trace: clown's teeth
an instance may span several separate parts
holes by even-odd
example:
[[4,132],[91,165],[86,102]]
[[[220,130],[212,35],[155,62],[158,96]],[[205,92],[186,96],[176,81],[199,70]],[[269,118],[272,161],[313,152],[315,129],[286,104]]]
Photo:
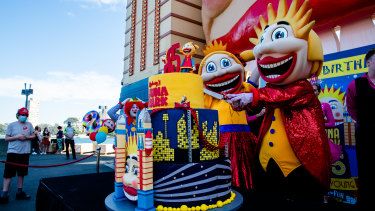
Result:
[[237,76],[232,79],[228,80],[228,81],[216,84],[207,84],[207,86],[212,87],[219,87],[224,86],[230,83],[231,83],[236,80],[239,76],[238,74]]
[[138,198],[138,196],[133,196],[129,194],[125,191],[123,191],[125,195],[128,199],[132,201],[136,201]]
[[269,69],[277,67],[285,63],[293,58],[293,56],[290,57],[282,61],[276,63],[270,64],[259,64],[262,68]]
[[279,77],[281,75],[275,74],[273,75],[269,75],[265,77],[273,79]]
[[223,91],[220,93],[225,93],[231,91],[233,89],[228,89]]

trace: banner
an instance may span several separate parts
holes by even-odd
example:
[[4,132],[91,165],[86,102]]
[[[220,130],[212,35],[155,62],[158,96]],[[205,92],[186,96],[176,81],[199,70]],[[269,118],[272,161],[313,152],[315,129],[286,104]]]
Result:
[[329,196],[340,202],[352,204],[357,203],[358,191],[358,173],[355,146],[355,131],[356,125],[347,111],[346,104],[346,93],[349,83],[357,78],[361,77],[367,72],[368,68],[365,61],[365,55],[370,49],[375,47],[374,45],[367,46],[326,55],[324,57],[324,62],[322,71],[318,78],[311,79],[321,85],[322,91],[318,98],[322,102],[329,103],[331,107],[335,121],[336,128],[326,129],[328,138],[336,144],[341,145],[343,150],[340,160],[332,164],[332,175],[330,187]]

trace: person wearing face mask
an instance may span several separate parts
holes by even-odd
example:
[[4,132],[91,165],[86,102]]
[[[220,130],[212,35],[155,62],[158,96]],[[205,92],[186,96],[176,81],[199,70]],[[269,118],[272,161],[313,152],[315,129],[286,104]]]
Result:
[[[27,109],[23,107],[18,110],[16,116],[18,121],[10,123],[7,128],[6,133],[5,139],[8,143],[7,158],[6,162],[16,163],[25,165],[29,165],[29,158],[31,151],[31,141],[35,136],[34,132],[34,128],[30,122],[27,122],[27,120],[29,113]],[[10,185],[12,177],[15,177],[17,173],[18,190],[16,194],[16,200],[27,200],[31,198],[31,196],[26,194],[22,189],[23,189],[24,176],[28,175],[28,167],[17,166],[15,165],[5,164],[4,174],[3,179],[3,190],[0,196],[0,203],[7,203],[9,199],[8,192]]]

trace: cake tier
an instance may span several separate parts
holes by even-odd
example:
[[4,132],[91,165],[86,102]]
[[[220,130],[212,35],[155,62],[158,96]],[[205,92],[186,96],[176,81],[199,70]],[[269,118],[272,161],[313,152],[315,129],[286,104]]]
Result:
[[154,197],[155,207],[160,206],[176,208],[185,205],[189,207],[198,206],[205,204],[207,205],[216,204],[218,200],[224,201],[230,198],[231,194],[231,168],[229,159],[219,159],[198,163],[194,163],[174,164],[162,162],[158,163],[154,163]]
[[[200,140],[198,128],[194,120],[192,115],[189,116],[187,111],[183,109],[165,109],[152,113],[151,118],[153,129],[153,140],[154,162],[159,162],[163,161],[168,162],[189,162],[189,135],[190,133],[192,150],[191,149],[192,162],[196,162],[196,163],[215,159],[219,157],[219,150],[210,151],[202,146],[202,141]],[[202,109],[195,109],[198,118],[199,127],[207,141],[217,147],[219,143],[219,132],[218,113],[216,110]]]
[[203,91],[203,81],[201,76],[196,74],[186,73],[167,73],[151,76],[149,79],[149,109],[160,108],[174,108],[174,102],[180,103],[182,101],[182,97],[186,96],[187,100],[192,108],[204,108]]

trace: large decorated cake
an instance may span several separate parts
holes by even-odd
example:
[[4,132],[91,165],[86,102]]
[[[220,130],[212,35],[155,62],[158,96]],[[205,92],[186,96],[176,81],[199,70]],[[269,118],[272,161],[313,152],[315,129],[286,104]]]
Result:
[[203,82],[201,76],[189,73],[166,73],[153,76],[149,78],[149,90],[150,102],[157,97],[151,93],[156,89],[164,90],[167,93],[164,105],[157,105],[149,104],[149,108],[152,112],[151,117],[153,130],[154,176],[154,197],[155,207],[159,206],[177,208],[183,205],[190,207],[201,206],[204,204],[208,206],[216,205],[218,201],[225,201],[231,198],[231,175],[230,160],[226,158],[219,158],[219,149],[215,149],[219,144],[219,136],[218,113],[216,110],[203,109]]
[[136,210],[205,210],[224,206],[230,203],[235,198],[235,194],[231,191],[231,164],[230,159],[224,156],[220,156],[219,123],[217,110],[204,109],[203,86],[203,81],[200,75],[189,73],[172,72],[151,76],[148,83],[149,93],[148,111],[145,109],[138,113],[136,135],[131,137],[127,133],[124,124],[124,118],[120,118],[117,123],[115,171],[115,200],[125,200],[138,201]]

